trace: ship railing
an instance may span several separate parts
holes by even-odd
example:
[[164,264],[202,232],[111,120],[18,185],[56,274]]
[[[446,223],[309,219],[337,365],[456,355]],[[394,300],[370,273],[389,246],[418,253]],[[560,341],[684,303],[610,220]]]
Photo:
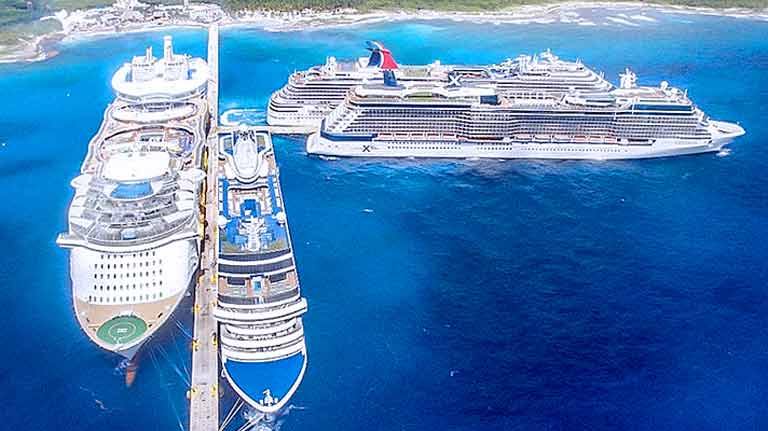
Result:
[[161,223],[146,230],[138,228],[126,228],[135,230],[136,235],[135,238],[126,239],[123,234],[124,229],[118,228],[106,228],[98,222],[93,224],[83,236],[89,242],[99,245],[103,245],[112,246],[116,245],[125,246],[154,242],[178,233],[187,228],[194,229],[194,225],[189,220],[195,221],[194,216],[182,221],[175,225],[169,225],[165,223]]

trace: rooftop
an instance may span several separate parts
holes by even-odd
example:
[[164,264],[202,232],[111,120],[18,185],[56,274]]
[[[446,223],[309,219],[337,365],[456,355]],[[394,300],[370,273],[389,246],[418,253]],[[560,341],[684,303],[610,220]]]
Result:
[[164,40],[164,48],[163,57],[158,59],[153,56],[151,47],[148,48],[144,56],[136,56],[128,63],[119,68],[112,78],[112,87],[119,96],[141,99],[147,98],[164,99],[186,96],[186,95],[200,92],[207,84],[210,74],[206,61],[200,58],[192,58],[187,55],[173,53],[173,48],[170,36],[166,36]]
[[168,171],[170,157],[167,152],[124,152],[112,155],[106,162],[103,167],[102,176],[106,179],[118,182],[133,182],[160,177]]

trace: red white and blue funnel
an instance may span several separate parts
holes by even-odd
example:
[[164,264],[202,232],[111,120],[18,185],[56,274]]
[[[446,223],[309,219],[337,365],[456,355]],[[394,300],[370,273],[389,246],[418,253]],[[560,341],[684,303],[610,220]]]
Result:
[[383,43],[376,41],[367,41],[366,43],[367,49],[371,51],[368,64],[369,67],[374,66],[386,70],[391,70],[398,69],[398,66],[392,56],[391,51],[384,47]]

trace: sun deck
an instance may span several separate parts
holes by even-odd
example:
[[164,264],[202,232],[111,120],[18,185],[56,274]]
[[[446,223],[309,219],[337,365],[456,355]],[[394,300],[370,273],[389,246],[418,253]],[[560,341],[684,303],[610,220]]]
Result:
[[274,155],[268,135],[256,133],[241,134],[235,133],[221,139],[220,152],[224,158],[222,171],[226,174],[219,177],[219,229],[219,294],[222,301],[229,303],[249,304],[271,302],[294,296],[298,293],[298,283]]

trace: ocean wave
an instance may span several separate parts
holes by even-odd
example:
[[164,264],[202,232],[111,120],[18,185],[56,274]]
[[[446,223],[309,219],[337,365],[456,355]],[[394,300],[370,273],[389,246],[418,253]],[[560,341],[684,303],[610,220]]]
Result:
[[635,23],[619,17],[608,16],[606,19],[607,20],[617,24],[635,27],[639,27],[639,24]]

